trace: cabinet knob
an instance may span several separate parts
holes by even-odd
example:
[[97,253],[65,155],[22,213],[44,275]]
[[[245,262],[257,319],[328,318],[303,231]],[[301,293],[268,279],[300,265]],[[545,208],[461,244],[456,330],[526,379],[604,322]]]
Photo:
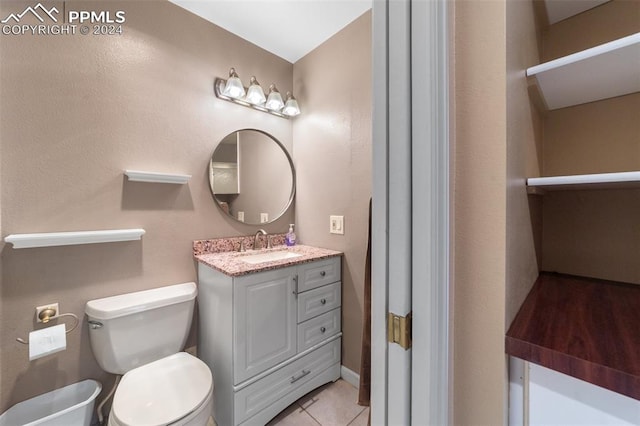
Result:
[[321,327],[320,329],[321,333],[325,333],[326,329],[325,327]]
[[326,272],[325,271],[321,271],[320,274],[323,278],[326,274]]
[[320,303],[323,305],[327,304],[326,303],[326,299],[322,298],[324,299],[321,299]]

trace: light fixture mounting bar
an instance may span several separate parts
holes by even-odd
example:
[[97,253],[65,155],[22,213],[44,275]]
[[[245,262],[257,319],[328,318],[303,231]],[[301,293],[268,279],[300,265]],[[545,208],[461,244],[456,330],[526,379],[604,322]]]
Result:
[[[244,101],[240,99],[232,98],[223,94],[222,92],[226,84],[226,79],[216,77],[214,81],[214,91],[217,98],[225,100],[233,103],[239,105],[271,114],[286,119],[290,119],[290,117],[277,111],[273,111],[261,106],[252,104],[248,102]],[[247,89],[245,86],[245,90]]]

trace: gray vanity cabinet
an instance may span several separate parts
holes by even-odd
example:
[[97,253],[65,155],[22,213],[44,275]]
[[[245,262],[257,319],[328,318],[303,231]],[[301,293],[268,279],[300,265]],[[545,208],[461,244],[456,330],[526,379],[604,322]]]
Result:
[[214,416],[219,426],[236,425],[263,425],[285,408],[316,387],[339,378],[341,359],[341,307],[340,256],[237,277],[228,276],[203,264],[199,264],[199,285],[198,304],[199,326],[198,356],[210,366],[214,378]]

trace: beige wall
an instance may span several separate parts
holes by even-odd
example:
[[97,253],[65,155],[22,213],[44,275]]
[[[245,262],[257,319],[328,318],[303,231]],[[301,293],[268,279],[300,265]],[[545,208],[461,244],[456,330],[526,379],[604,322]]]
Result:
[[[640,213],[640,191],[590,191],[550,193],[544,196],[544,228],[542,268],[546,270],[640,284],[640,263],[636,260],[640,247],[640,228],[637,219]],[[544,175],[552,175],[630,171],[640,169],[640,121],[637,116],[640,109],[640,93],[549,112],[545,120],[544,161]]]
[[[364,266],[367,240],[368,208],[371,188],[371,13],[366,13],[294,65],[294,89],[303,111],[293,124],[294,157],[297,173],[298,191],[296,205],[296,219],[301,243],[340,250],[345,253],[342,272],[343,322],[343,365],[359,373],[362,323]],[[329,234],[329,215],[344,215],[345,235]]]
[[543,269],[547,271],[554,271],[590,277],[640,284],[640,263],[637,258],[640,251],[640,190],[577,191],[549,193],[544,196]]
[[640,93],[629,95],[552,111],[547,114],[544,123],[544,175],[549,176],[571,174],[600,173],[640,170],[640,114]]
[[[640,191],[607,191],[561,192],[544,195],[542,266],[544,270],[636,283],[640,284],[640,265],[636,257],[640,247],[640,227],[636,219],[640,213]],[[544,121],[543,176],[631,171],[640,169],[640,123],[638,112],[640,108],[640,93],[547,112]],[[615,0],[549,27],[544,30],[543,47],[545,60],[561,55],[568,54],[635,33],[640,31],[640,1]]]
[[542,218],[542,199],[537,196],[527,196],[526,178],[540,176],[542,164],[542,145],[543,131],[541,114],[534,104],[530,92],[534,89],[525,74],[525,69],[540,62],[539,47],[540,37],[540,15],[531,0],[511,0],[506,3],[507,17],[506,21],[507,41],[506,47],[507,119],[507,201],[506,296],[506,319],[505,326],[508,328],[537,277],[541,258]]
[[506,9],[505,1],[460,1],[455,3],[454,56],[454,177],[453,294],[453,425],[500,425],[506,423],[506,368],[504,346],[505,312],[507,145],[506,104],[506,33],[505,29]]
[[[257,227],[243,225],[222,216],[214,204],[207,183],[207,163],[219,139],[239,128],[260,128],[270,133],[292,149],[292,122],[216,99],[213,93],[213,78],[227,75],[229,67],[235,66],[245,82],[254,73],[263,83],[274,82],[284,91],[292,89],[293,65],[167,2],[107,2],[112,9],[126,10],[123,36],[1,36],[0,82],[1,200],[1,234],[143,227],[147,232],[142,241],[132,242],[16,250],[2,243],[2,296],[0,305],[1,411],[16,402],[87,377],[97,378],[108,386],[111,382],[93,360],[85,323],[68,336],[66,351],[29,363],[27,347],[15,341],[33,329],[34,306],[59,301],[62,311],[83,316],[85,302],[94,298],[197,279],[190,245],[193,239],[254,233]],[[127,182],[122,173],[127,168],[193,174],[189,185],[179,186]],[[34,2],[7,3],[0,3],[0,16],[23,9]],[[271,232],[287,232],[288,217],[264,228]],[[99,3],[72,2],[75,8],[95,9]]]

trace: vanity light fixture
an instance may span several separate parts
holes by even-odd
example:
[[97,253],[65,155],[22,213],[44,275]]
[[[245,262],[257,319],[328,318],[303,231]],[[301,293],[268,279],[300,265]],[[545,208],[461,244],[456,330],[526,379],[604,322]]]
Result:
[[269,86],[269,94],[265,105],[268,110],[275,111],[280,111],[284,107],[284,103],[282,97],[274,83]]
[[246,99],[250,104],[255,105],[261,105],[265,103],[266,99],[264,92],[262,88],[258,82],[255,76],[251,76],[250,83],[245,100]]
[[245,89],[234,68],[231,68],[229,72],[229,77],[224,87],[223,94],[232,98],[239,99],[245,97]]
[[291,92],[286,92],[286,102],[284,107],[282,111],[283,114],[291,117],[296,116],[300,114],[300,112],[297,101]]
[[296,98],[289,92],[287,92],[285,103],[275,84],[270,85],[268,96],[265,96],[264,91],[258,82],[255,76],[251,77],[249,86],[246,90],[234,68],[230,68],[228,80],[220,78],[215,78],[214,87],[214,92],[218,98],[285,118],[289,119],[300,114],[300,110]]

